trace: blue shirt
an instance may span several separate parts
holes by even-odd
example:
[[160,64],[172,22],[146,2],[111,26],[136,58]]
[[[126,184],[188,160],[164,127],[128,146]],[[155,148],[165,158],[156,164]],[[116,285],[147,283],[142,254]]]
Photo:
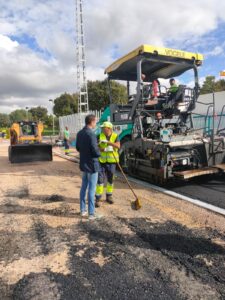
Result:
[[98,158],[100,157],[100,152],[97,144],[97,140],[96,136],[93,131],[89,128],[88,127],[84,127],[83,129],[78,132],[76,142],[76,148],[77,150],[80,154],[80,170],[84,172],[93,173],[98,172],[99,170],[99,162]]

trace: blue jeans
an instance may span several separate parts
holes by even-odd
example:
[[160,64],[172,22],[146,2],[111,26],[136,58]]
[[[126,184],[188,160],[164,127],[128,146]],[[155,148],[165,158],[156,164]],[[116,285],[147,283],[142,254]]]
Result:
[[85,211],[86,211],[86,191],[88,187],[88,211],[89,215],[94,215],[95,211],[95,193],[98,176],[98,173],[91,173],[83,172],[82,180],[82,184],[80,192],[80,209],[81,213]]

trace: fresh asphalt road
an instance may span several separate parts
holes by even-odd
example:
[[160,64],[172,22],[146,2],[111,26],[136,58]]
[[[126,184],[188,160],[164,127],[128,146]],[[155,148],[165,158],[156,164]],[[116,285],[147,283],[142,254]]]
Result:
[[218,176],[206,176],[192,179],[191,181],[183,183],[177,183],[171,186],[171,185],[166,187],[166,188],[175,192],[194,199],[197,199],[215,206],[225,209],[225,174]]

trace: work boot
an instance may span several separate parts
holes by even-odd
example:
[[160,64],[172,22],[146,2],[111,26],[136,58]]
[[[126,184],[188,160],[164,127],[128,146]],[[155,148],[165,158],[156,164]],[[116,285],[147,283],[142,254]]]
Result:
[[101,201],[102,203],[101,198],[96,198],[95,203],[95,207],[98,208],[101,206]]
[[106,196],[106,200],[109,204],[113,204],[114,203],[112,195],[108,195]]

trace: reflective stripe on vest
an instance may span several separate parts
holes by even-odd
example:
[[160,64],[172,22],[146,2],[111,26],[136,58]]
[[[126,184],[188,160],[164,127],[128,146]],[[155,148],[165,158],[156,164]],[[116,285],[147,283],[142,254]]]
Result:
[[[114,151],[112,152],[106,152],[102,151],[99,160],[102,163],[114,163],[119,162],[119,157],[118,150],[117,148],[113,148]],[[103,149],[107,147],[108,145],[105,143],[100,142],[106,140],[108,140],[107,139],[104,133],[102,133],[100,134],[99,143],[100,141],[99,147]],[[113,132],[111,136],[109,141],[113,143],[115,142],[118,136],[117,134]]]

